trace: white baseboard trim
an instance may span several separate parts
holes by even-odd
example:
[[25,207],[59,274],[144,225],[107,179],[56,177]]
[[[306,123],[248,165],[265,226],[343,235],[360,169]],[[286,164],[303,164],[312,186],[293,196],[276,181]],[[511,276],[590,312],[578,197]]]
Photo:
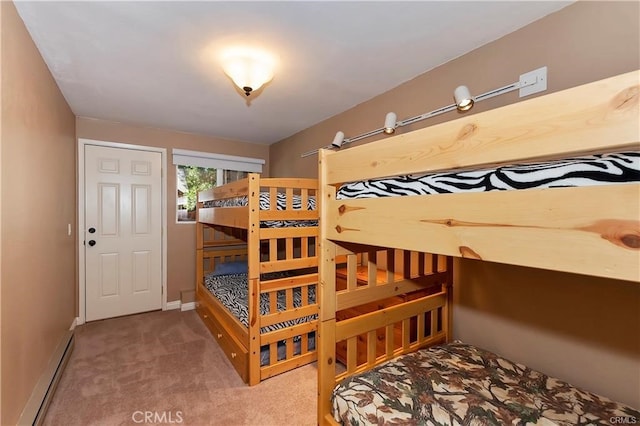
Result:
[[64,335],[54,352],[47,366],[35,386],[33,391],[24,408],[18,421],[17,425],[31,425],[38,426],[42,424],[50,402],[62,373],[65,368],[73,350],[75,340],[73,331],[67,331]]
[[69,331],[73,331],[76,327],[78,325],[80,325],[80,321],[79,317],[75,317],[70,326]]
[[195,302],[188,302],[186,303],[182,303],[181,306],[181,311],[195,310]]
[[176,301],[167,302],[166,305],[166,310],[171,310],[180,309],[181,307],[181,301],[179,300],[174,300]]

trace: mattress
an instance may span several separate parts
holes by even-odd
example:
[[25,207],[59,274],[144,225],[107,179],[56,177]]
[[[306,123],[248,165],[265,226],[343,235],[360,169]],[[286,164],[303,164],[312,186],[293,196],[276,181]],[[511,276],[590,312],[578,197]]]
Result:
[[435,425],[487,424],[511,424],[584,425],[611,424],[612,419],[640,419],[640,411],[574,387],[566,383],[473,346],[461,343],[453,343],[429,348],[396,358],[369,371],[345,379],[333,390],[332,401],[334,419],[345,424],[412,424]]
[[[248,274],[244,273],[237,274],[219,275],[209,274],[205,277],[205,286],[244,326],[248,327]],[[317,318],[317,314],[276,324],[261,328],[261,334],[285,328],[294,325],[308,322]],[[260,309],[261,315],[266,315],[270,313],[269,294],[261,294],[260,301]],[[286,309],[286,292],[283,290],[278,292],[277,299],[277,307],[278,311],[282,311]],[[294,288],[293,293],[294,307],[302,307],[302,297],[300,288]],[[315,303],[316,297],[316,290],[315,286],[309,286],[308,297],[307,303],[311,304]],[[288,276],[283,273],[263,274],[262,280],[281,278]]]
[[[240,207],[248,205],[248,196],[242,196],[220,200],[213,200],[203,203],[203,208],[220,207]],[[261,221],[261,227],[300,227],[317,226],[317,220],[286,220],[282,221]],[[316,202],[315,197],[311,196],[307,199],[306,208],[302,209],[302,199],[300,195],[292,195],[292,206],[294,210],[316,210]],[[261,192],[259,200],[260,210],[268,210],[271,208],[270,195],[268,192]],[[286,210],[287,194],[278,192],[276,199],[276,210]]]
[[[247,273],[220,275],[210,274],[205,277],[205,286],[244,326],[248,327],[248,277]],[[317,314],[276,324],[261,328],[261,334],[317,319]],[[265,366],[270,364],[270,345],[261,346],[260,365]],[[260,304],[260,311],[262,315],[270,314],[269,296],[261,293]],[[286,296],[285,291],[278,291],[277,306],[278,312],[286,309]],[[277,360],[286,359],[286,340],[277,343]],[[302,306],[301,288],[294,288],[293,292],[294,306],[298,307]],[[293,354],[297,355],[301,353],[302,338],[297,337],[293,343],[294,347]],[[310,332],[308,336],[308,351],[315,350],[315,332]],[[262,274],[262,280],[281,278],[288,275],[285,273]],[[309,286],[308,303],[311,304],[315,303],[316,295],[315,286]]]
[[588,186],[635,182],[640,182],[640,151],[586,156],[554,161],[472,170],[414,175],[409,175],[347,183],[338,188],[336,199],[370,198],[394,196],[441,194],[446,193],[479,192],[502,190],[542,189],[546,188]]

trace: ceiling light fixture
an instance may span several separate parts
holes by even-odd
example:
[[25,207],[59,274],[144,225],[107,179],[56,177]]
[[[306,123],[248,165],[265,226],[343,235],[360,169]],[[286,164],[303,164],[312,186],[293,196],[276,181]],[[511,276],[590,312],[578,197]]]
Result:
[[265,84],[272,80],[274,75],[275,61],[272,55],[263,50],[244,47],[234,47],[224,51],[221,57],[222,66],[224,71],[241,90],[248,96],[259,89]]
[[[343,138],[340,145],[337,146],[333,143],[324,147],[324,149],[343,146],[369,137],[383,133],[390,134],[394,133],[396,128],[410,125],[423,120],[449,112],[457,109],[464,112],[472,108],[475,103],[517,90],[519,90],[519,96],[521,97],[547,90],[547,68],[546,66],[521,75],[518,81],[513,83],[481,94],[475,97],[471,96],[469,90],[466,86],[458,86],[454,92],[454,98],[456,103],[442,107],[426,113],[399,121],[396,121],[396,114],[392,112],[388,113],[385,119],[384,127],[372,130],[346,139],[341,131]],[[316,149],[300,154],[303,158],[316,154],[320,149]]]

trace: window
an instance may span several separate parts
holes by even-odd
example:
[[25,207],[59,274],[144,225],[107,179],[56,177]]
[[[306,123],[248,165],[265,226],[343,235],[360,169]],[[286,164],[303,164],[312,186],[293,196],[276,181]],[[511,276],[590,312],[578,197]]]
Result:
[[217,182],[217,169],[190,166],[177,165],[177,222],[190,222],[195,221],[195,210],[198,192],[215,187]]
[[262,172],[262,165],[265,161],[261,159],[257,159],[174,149],[173,154],[173,163],[176,167],[177,173],[176,179],[177,221],[182,223],[195,221],[195,210],[198,192],[217,186],[247,177],[248,172]]

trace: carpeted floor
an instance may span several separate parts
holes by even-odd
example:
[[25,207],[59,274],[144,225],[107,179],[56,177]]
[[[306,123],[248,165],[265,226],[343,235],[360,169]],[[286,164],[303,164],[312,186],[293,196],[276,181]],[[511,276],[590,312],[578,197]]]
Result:
[[68,365],[61,379],[45,419],[45,425],[110,425],[171,424],[196,425],[316,425],[316,364],[311,364],[269,379],[254,387],[249,387],[244,384],[195,312],[166,311],[148,313],[90,323],[76,328],[76,345]]

